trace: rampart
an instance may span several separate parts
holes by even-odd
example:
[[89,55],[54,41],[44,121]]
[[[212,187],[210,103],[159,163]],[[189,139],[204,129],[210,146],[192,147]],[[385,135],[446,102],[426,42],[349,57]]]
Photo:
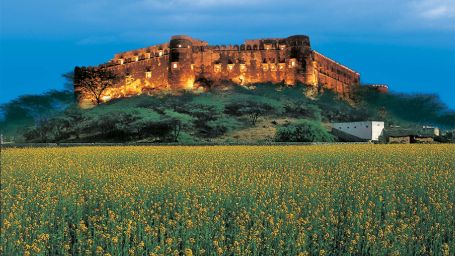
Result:
[[[242,45],[210,45],[206,42],[186,36],[179,35],[173,37],[166,43],[116,54],[112,60],[98,67],[112,71],[121,78],[116,84],[104,90],[102,100],[106,101],[111,99],[143,94],[151,94],[158,91],[203,90],[209,87],[216,86],[228,81],[241,85],[247,85],[266,82],[281,83],[291,86],[297,83],[303,83],[316,89],[327,88],[335,91],[344,97],[350,97],[351,87],[360,84],[360,74],[311,49],[309,36],[298,35],[285,38],[275,38],[247,40]],[[77,78],[75,84],[75,90],[78,95],[81,104],[91,102],[90,95],[77,86]],[[76,67],[75,72],[75,78],[83,68]]]

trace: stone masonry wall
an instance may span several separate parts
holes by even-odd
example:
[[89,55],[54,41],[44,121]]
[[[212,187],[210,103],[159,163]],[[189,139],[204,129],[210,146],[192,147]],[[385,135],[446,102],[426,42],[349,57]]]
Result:
[[[116,54],[110,62],[99,66],[114,71],[122,78],[119,83],[103,92],[103,101],[158,91],[198,90],[207,86],[207,80],[213,87],[226,81],[231,81],[241,85],[245,85],[264,82],[283,83],[290,85],[301,83],[317,88],[321,86],[335,91],[345,97],[349,97],[351,86],[359,84],[361,76],[356,72],[334,61],[311,49],[309,37],[305,36],[293,36],[285,38],[262,39],[248,40],[242,45],[221,45],[211,46],[206,42],[186,36],[173,36],[168,43]],[[88,95],[80,94],[79,98],[81,103],[84,101],[89,102]]]

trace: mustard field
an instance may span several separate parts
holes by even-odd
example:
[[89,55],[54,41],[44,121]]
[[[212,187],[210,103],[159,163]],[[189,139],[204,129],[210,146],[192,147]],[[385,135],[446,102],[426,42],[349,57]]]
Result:
[[351,255],[455,255],[455,145],[325,145],[321,146],[218,146],[94,147],[3,149],[1,153],[1,255]]

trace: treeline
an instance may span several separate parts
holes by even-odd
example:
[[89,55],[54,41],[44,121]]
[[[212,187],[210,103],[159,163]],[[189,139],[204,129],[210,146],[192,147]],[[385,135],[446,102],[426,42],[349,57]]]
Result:
[[183,92],[181,95],[172,95],[142,96],[113,100],[91,109],[82,110],[75,104],[73,93],[69,91],[54,91],[38,96],[24,96],[1,106],[4,119],[0,122],[1,132],[9,136],[15,136],[15,141],[36,142],[125,142],[129,141],[190,143],[209,141],[232,132],[257,126],[259,120],[266,120],[273,123],[275,119],[289,119],[288,123],[277,125],[274,141],[332,141],[336,140],[322,124],[332,122],[374,120],[384,120],[387,124],[402,125],[413,125],[417,124],[438,125],[448,128],[455,128],[455,115],[434,95],[380,94],[368,88],[362,88],[356,91],[353,102],[342,100],[331,91],[326,91],[313,98],[306,97],[307,88],[304,84],[293,87],[279,86],[271,84],[261,84],[251,88],[236,86],[227,91],[214,89],[207,93],[197,94]]

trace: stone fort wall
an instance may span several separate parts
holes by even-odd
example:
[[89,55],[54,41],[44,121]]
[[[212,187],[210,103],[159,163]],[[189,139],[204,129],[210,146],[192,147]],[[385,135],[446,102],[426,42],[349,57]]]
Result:
[[[311,49],[309,37],[298,35],[285,38],[279,38],[248,40],[242,45],[210,45],[204,41],[185,36],[173,36],[168,43],[116,54],[112,60],[99,66],[116,72],[122,78],[120,82],[104,92],[104,100],[160,91],[198,90],[207,86],[208,80],[213,87],[225,81],[231,81],[241,85],[245,85],[264,82],[283,83],[290,85],[301,83],[318,88],[322,87],[333,90],[345,97],[349,97],[352,86],[359,84],[361,76],[356,72]],[[89,97],[80,94],[81,101]]]

